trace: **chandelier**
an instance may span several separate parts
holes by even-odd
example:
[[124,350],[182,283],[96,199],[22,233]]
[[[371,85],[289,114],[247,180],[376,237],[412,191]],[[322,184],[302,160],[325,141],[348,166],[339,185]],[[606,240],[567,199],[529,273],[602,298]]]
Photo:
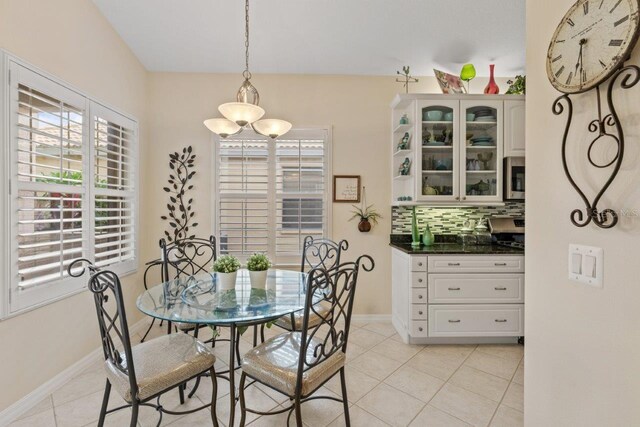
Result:
[[236,102],[230,102],[219,105],[218,110],[225,118],[213,118],[204,121],[204,125],[212,132],[224,138],[238,133],[247,128],[252,128],[255,132],[274,139],[288,132],[293,125],[286,121],[278,119],[261,119],[266,111],[258,105],[260,98],[258,91],[250,81],[252,76],[249,70],[249,0],[245,0],[245,69],[243,73],[244,81],[237,93]]

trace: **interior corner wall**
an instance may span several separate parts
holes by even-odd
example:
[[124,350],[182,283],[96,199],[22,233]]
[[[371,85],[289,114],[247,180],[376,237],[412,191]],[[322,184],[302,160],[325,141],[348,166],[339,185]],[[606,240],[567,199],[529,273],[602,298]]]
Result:
[[[0,47],[66,82],[96,99],[136,117],[139,121],[141,156],[141,171],[146,168],[146,123],[147,72],[91,1],[85,0],[0,0]],[[92,294],[88,290],[76,295],[0,322],[0,412],[100,346],[99,334]],[[130,325],[142,318],[135,306],[135,299],[142,289],[136,274],[123,280]],[[141,192],[144,191],[145,181],[141,178]],[[140,231],[139,238],[145,240],[144,231]]]
[[[640,423],[640,293],[638,251],[640,239],[640,161],[640,85],[630,90],[615,89],[614,96],[625,133],[624,159],[620,173],[601,201],[599,208],[612,208],[623,215],[615,228],[606,230],[591,224],[583,228],[574,227],[568,218],[573,209],[584,208],[581,200],[564,175],[561,158],[561,144],[566,116],[554,116],[551,105],[560,94],[552,88],[546,76],[545,65],[547,49],[554,30],[574,0],[528,0],[526,13],[527,29],[527,98],[526,102],[527,178],[526,224],[527,230],[526,266],[525,425],[529,427],[552,426],[631,426]],[[594,136],[587,131],[588,122],[597,117],[595,94],[572,96],[575,113],[569,140],[568,166],[591,199],[599,191],[611,169],[600,172],[587,165],[586,148]],[[568,280],[568,247],[571,242],[604,248],[604,284],[601,289]],[[629,63],[639,64],[640,48],[636,46]],[[610,157],[615,150],[595,151]]]

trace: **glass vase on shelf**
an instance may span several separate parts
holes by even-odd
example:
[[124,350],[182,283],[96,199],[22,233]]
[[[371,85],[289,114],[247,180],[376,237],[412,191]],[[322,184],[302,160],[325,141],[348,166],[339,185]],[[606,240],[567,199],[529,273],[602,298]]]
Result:
[[490,64],[490,78],[489,82],[485,88],[484,91],[485,94],[498,94],[499,92],[499,88],[495,81],[494,76],[494,72],[495,64]]
[[463,66],[460,73],[460,79],[467,82],[467,93],[471,93],[470,90],[470,81],[474,78],[476,77],[476,70],[474,66],[474,65],[469,63],[464,65]]

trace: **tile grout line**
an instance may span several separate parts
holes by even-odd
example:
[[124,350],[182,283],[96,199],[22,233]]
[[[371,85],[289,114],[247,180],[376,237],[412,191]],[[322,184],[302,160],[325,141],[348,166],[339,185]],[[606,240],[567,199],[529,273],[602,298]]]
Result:
[[[514,378],[516,374],[520,364],[524,358],[524,353],[522,357],[519,361],[518,365],[515,370],[503,395],[491,418],[487,426],[490,426],[493,421],[498,410],[502,404],[503,400],[507,393],[513,382],[513,378]],[[511,409],[515,409],[510,407],[509,407]],[[524,411],[523,414],[524,416]]]
[[[445,385],[449,383],[449,381],[455,374],[464,364],[471,355],[477,348],[477,344],[472,351],[468,354],[458,367],[448,378],[438,390],[433,395],[425,405],[425,407],[428,406],[433,399],[442,389]],[[467,424],[470,424],[465,421],[461,419],[456,416],[438,408],[435,408]],[[411,420],[412,423],[419,414],[419,413]],[[424,348],[428,348],[428,346]]]

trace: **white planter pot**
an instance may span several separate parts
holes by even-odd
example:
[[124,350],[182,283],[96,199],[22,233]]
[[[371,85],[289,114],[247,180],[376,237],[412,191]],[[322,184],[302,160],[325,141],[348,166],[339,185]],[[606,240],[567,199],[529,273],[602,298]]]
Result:
[[223,290],[234,289],[236,284],[237,275],[237,271],[232,273],[225,273],[217,272],[218,282],[218,290]]
[[249,271],[250,280],[252,289],[253,288],[265,288],[266,286],[268,270],[263,270],[265,271]]

